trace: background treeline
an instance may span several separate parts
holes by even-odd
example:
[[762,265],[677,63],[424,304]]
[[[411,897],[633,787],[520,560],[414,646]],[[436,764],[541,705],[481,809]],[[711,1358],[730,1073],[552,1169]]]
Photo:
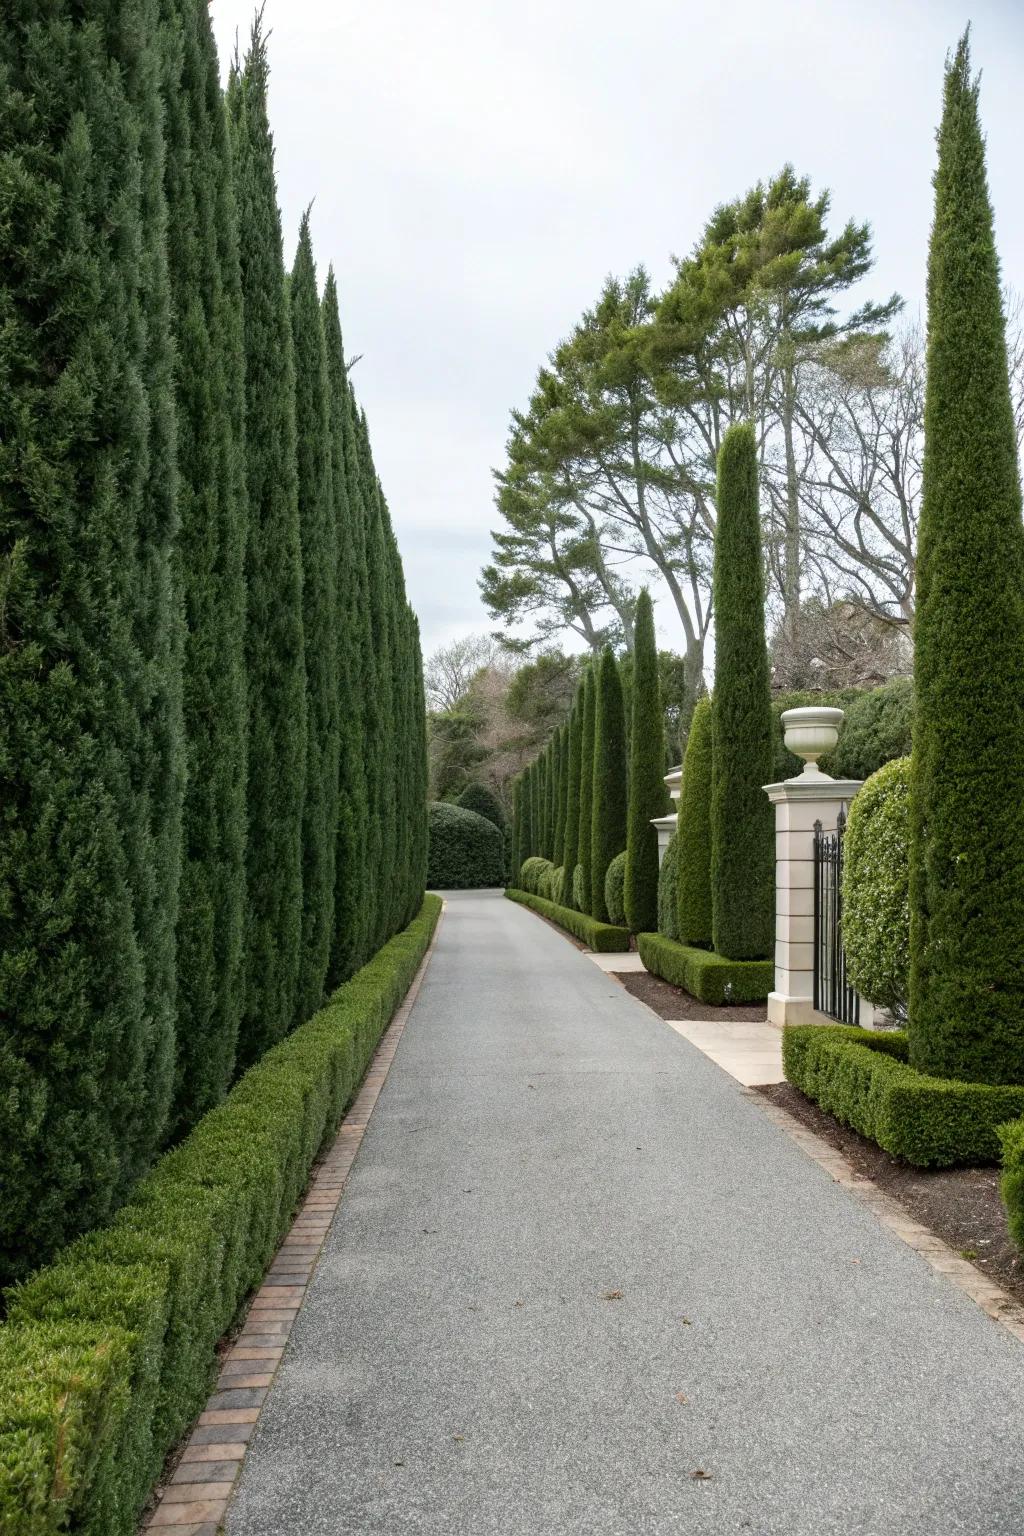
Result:
[[155,1153],[222,1098],[234,1077],[297,1024],[416,913],[426,870],[424,703],[418,634],[366,426],[347,375],[333,274],[320,292],[306,219],[291,273],[286,272],[267,109],[267,55],[258,26],[224,93],[205,0],[10,1],[0,25],[0,767],[0,1278],[20,1275],[120,1204]]
[[[606,282],[599,296],[541,365],[530,400],[512,412],[506,455],[496,478],[498,521],[480,587],[490,615],[523,646],[559,644],[569,634],[596,656],[605,642],[633,650],[638,583],[653,579],[686,661],[686,715],[701,691],[713,618],[712,554],[719,511],[716,482],[718,455],[729,425],[745,420],[754,425],[774,687],[786,689],[876,684],[910,669],[910,631],[916,606],[917,538],[923,479],[925,344],[921,326],[903,317],[899,297],[862,299],[874,265],[870,226],[855,220],[834,224],[828,194],[789,167],[715,209],[661,292],[643,266]],[[1024,338],[1019,300],[1007,295],[1010,378],[1018,446],[1024,431]]]

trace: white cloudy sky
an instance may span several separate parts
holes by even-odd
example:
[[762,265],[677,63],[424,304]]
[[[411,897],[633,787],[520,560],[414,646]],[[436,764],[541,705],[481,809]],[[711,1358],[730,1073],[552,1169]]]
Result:
[[[836,220],[868,218],[875,232],[877,270],[870,287],[881,296],[899,289],[916,311],[922,303],[934,149],[944,56],[970,18],[989,148],[989,172],[1005,279],[1024,288],[1024,199],[1021,172],[1024,5],[1018,0],[633,0],[267,0],[271,61],[271,110],[289,263],[300,212],[314,198],[314,235],[321,269],[333,260],[339,279],[347,350],[363,354],[353,377],[370,419],[376,461],[389,498],[427,651],[457,635],[490,628],[475,585],[494,521],[490,470],[501,462],[509,409],[526,401],[539,363],[597,295],[605,275],[644,262],[660,283],[670,272],[669,254],[686,252],[712,208],[790,161],[817,186],[831,186]],[[222,60],[249,28],[253,0],[211,0]],[[672,617],[661,604],[663,641],[678,645]]]

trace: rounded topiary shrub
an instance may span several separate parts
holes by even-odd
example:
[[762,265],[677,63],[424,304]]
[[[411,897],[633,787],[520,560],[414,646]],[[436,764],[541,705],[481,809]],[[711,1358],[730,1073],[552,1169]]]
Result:
[[428,808],[429,845],[427,885],[434,889],[463,889],[501,886],[504,880],[504,850],[502,833],[494,823],[472,811],[446,802],[432,802]]
[[913,679],[899,679],[862,694],[846,705],[846,716],[834,754],[832,772],[838,777],[867,779],[886,763],[910,754],[914,695]]
[[844,844],[843,893],[843,941],[850,981],[863,996],[901,1019],[906,1017],[909,980],[909,834],[910,758],[902,758],[887,764],[868,779],[851,804]]
[[501,801],[495,792],[487,785],[480,783],[470,783],[459,796],[457,804],[466,809],[473,811],[491,821],[504,832],[507,820],[506,814]]
[[679,941],[677,876],[678,872],[678,835],[673,833],[666,849],[659,872],[658,895],[658,931],[664,937]]
[[542,881],[547,871],[553,868],[549,860],[539,856],[531,856],[524,861],[520,873],[520,889],[535,895],[542,895]]
[[624,851],[612,858],[605,875],[605,903],[610,923],[620,926],[626,926],[625,899],[626,852]]

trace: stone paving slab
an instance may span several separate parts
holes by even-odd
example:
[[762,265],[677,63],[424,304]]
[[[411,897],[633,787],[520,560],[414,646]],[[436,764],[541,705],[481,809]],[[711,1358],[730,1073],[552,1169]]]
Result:
[[622,953],[600,953],[587,951],[587,957],[603,971],[607,973],[629,973],[646,972],[646,968],[639,953],[634,952]]
[[666,1021],[670,1027],[694,1045],[719,1067],[745,1087],[783,1082],[781,1031],[770,1023],[722,1021]]
[[683,1532],[697,1536],[1020,1536],[1024,1459],[1024,1346],[879,1219],[830,1165],[815,1161],[742,1088],[531,913],[488,893],[452,896],[436,952],[363,1142],[250,1447],[227,1521],[228,1536],[433,1533],[448,1536],[627,1536]]

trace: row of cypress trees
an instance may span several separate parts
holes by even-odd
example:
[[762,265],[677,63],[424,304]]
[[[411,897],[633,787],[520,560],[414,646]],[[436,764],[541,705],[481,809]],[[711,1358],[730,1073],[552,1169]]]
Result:
[[425,723],[418,633],[366,429],[346,371],[333,274],[320,295],[307,218],[290,276],[285,269],[267,105],[267,55],[259,25],[223,92],[205,0],[11,0],[0,27],[0,748],[0,1276],[17,1276],[113,1210],[157,1151],[221,1098],[233,1079],[415,914],[425,880]]
[[666,810],[667,794],[664,783],[665,741],[652,602],[644,591],[637,603],[635,649],[628,698],[620,665],[610,647],[585,668],[567,723],[555,733],[537,759],[520,774],[513,785],[512,880],[515,885],[524,859],[534,856],[546,858],[562,871],[562,903],[602,921],[609,921],[604,884],[609,865],[621,852],[627,854],[625,890],[627,919],[634,931],[656,926],[658,867],[657,837],[650,821]]

